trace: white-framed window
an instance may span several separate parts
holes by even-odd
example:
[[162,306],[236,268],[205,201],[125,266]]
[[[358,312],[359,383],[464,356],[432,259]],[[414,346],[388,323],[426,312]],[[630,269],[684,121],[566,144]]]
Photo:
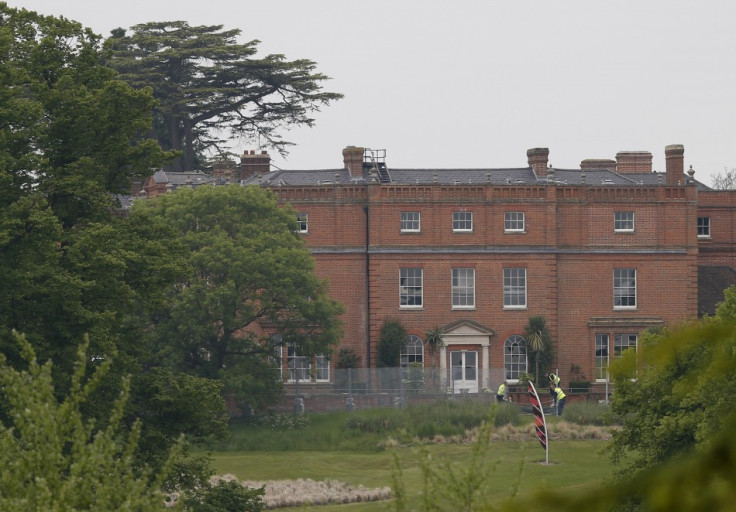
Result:
[[526,274],[526,268],[520,268],[514,267],[512,268],[504,268],[503,273],[503,307],[507,309],[517,309],[526,308],[527,302],[526,291],[527,293]]
[[457,211],[453,213],[452,222],[452,226],[453,232],[473,232],[473,213],[468,211]]
[[614,232],[634,232],[634,211],[615,211],[614,214]]
[[526,343],[523,337],[519,335],[512,335],[505,340],[504,345],[504,355],[505,377],[506,381],[518,381],[520,374],[527,372],[527,356]]
[[614,333],[613,356],[616,358],[621,357],[626,350],[631,349],[637,350],[638,334],[634,333]]
[[632,268],[615,268],[613,274],[613,301],[614,309],[632,309],[636,308],[637,302],[636,269]]
[[304,212],[297,213],[297,231],[300,233],[308,233],[308,213]]
[[421,227],[420,222],[420,212],[412,211],[414,212],[401,212],[400,217],[400,232],[419,232]]
[[329,360],[326,355],[319,354],[314,357],[314,377],[317,382],[329,382],[330,377],[329,374]]
[[423,269],[418,267],[409,267],[407,268],[400,268],[399,299],[400,308],[420,308],[423,304]]
[[401,375],[403,380],[412,379],[417,376],[412,374],[411,368],[423,368],[423,356],[424,346],[421,338],[415,335],[408,335],[405,343],[402,347],[400,353],[400,359]]
[[310,370],[310,362],[308,357],[299,354],[295,347],[289,346],[287,349],[287,364],[289,372],[288,378],[288,382],[305,381],[311,381]]
[[608,377],[609,355],[609,345],[610,341],[609,334],[605,333],[600,333],[595,335],[595,379],[598,381],[606,381]]
[[304,381],[309,382],[329,382],[329,360],[326,355],[319,354],[313,357],[301,355],[296,348],[292,346],[286,347],[287,353],[287,364],[289,372],[288,378],[288,382]]
[[710,217],[697,217],[697,234],[698,238],[710,238],[711,235],[710,230]]
[[525,216],[524,212],[505,212],[504,217],[504,232],[525,232]]
[[283,354],[282,337],[279,333],[270,335],[272,347],[272,355],[268,355],[268,363],[278,374],[279,380],[283,379],[283,365],[282,352]]
[[452,268],[452,308],[471,308],[475,307],[475,268]]

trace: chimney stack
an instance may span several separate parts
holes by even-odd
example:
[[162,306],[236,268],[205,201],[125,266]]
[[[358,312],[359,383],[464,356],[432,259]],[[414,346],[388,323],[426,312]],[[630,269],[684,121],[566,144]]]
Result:
[[616,163],[617,161],[616,172],[622,174],[645,173],[652,173],[652,153],[645,151],[623,151],[616,154]]
[[537,177],[546,176],[547,173],[549,148],[532,148],[527,151],[528,164],[533,170]]
[[266,151],[262,151],[258,155],[255,150],[246,150],[241,157],[241,166],[240,179],[247,179],[257,174],[262,175],[270,172],[270,157]]
[[665,146],[666,166],[666,185],[681,185],[685,184],[684,165],[684,146],[677,144]]
[[594,170],[600,170],[602,169],[614,171],[616,170],[616,161],[611,159],[586,159],[580,162],[580,166],[581,170],[585,171]]
[[344,166],[350,173],[351,177],[363,178],[363,163],[364,147],[348,146],[342,150]]

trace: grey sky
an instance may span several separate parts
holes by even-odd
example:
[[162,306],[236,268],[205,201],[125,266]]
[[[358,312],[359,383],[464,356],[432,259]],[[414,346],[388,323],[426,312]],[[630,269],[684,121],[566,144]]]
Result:
[[[345,98],[317,114],[315,128],[294,130],[284,136],[296,143],[286,160],[274,155],[274,165],[289,169],[341,167],[341,149],[349,144],[387,150],[388,167],[525,167],[527,148],[549,147],[551,164],[560,168],[577,168],[584,158],[614,158],[618,151],[652,151],[654,170],[665,170],[664,147],[669,144],[685,145],[685,167],[694,166],[696,178],[710,184],[710,175],[736,166],[736,3],[731,0],[624,0],[614,1],[484,0],[438,1],[375,0],[362,2],[343,0],[180,0],[175,2],[146,0],[8,0],[9,5],[74,19],[107,37],[112,29],[152,21],[185,20],[192,25],[215,24],[241,29],[244,40],[260,39],[262,53],[284,53],[288,59],[305,58],[318,62],[318,70],[333,78],[325,89],[345,94]],[[258,148],[240,143],[237,150]]]

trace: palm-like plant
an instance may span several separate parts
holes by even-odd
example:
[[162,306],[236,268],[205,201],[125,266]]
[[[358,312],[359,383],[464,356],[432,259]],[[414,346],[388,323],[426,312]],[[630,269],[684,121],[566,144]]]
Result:
[[546,325],[546,319],[542,316],[531,316],[525,329],[526,339],[528,351],[534,355],[535,365],[535,373],[534,375],[536,384],[540,385],[539,377],[540,363],[543,355],[550,349],[551,343],[551,338]]
[[439,348],[444,347],[443,334],[441,327],[435,327],[430,330],[425,332],[425,341],[431,353],[433,353]]

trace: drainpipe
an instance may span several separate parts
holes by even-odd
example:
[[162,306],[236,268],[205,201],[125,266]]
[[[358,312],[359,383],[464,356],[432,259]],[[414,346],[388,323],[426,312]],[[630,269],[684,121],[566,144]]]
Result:
[[366,366],[369,370],[371,366],[370,353],[370,322],[371,318],[370,293],[370,257],[369,253],[370,239],[370,231],[369,208],[370,207],[366,206],[363,208],[365,215],[365,254],[366,276],[365,280],[366,300]]

